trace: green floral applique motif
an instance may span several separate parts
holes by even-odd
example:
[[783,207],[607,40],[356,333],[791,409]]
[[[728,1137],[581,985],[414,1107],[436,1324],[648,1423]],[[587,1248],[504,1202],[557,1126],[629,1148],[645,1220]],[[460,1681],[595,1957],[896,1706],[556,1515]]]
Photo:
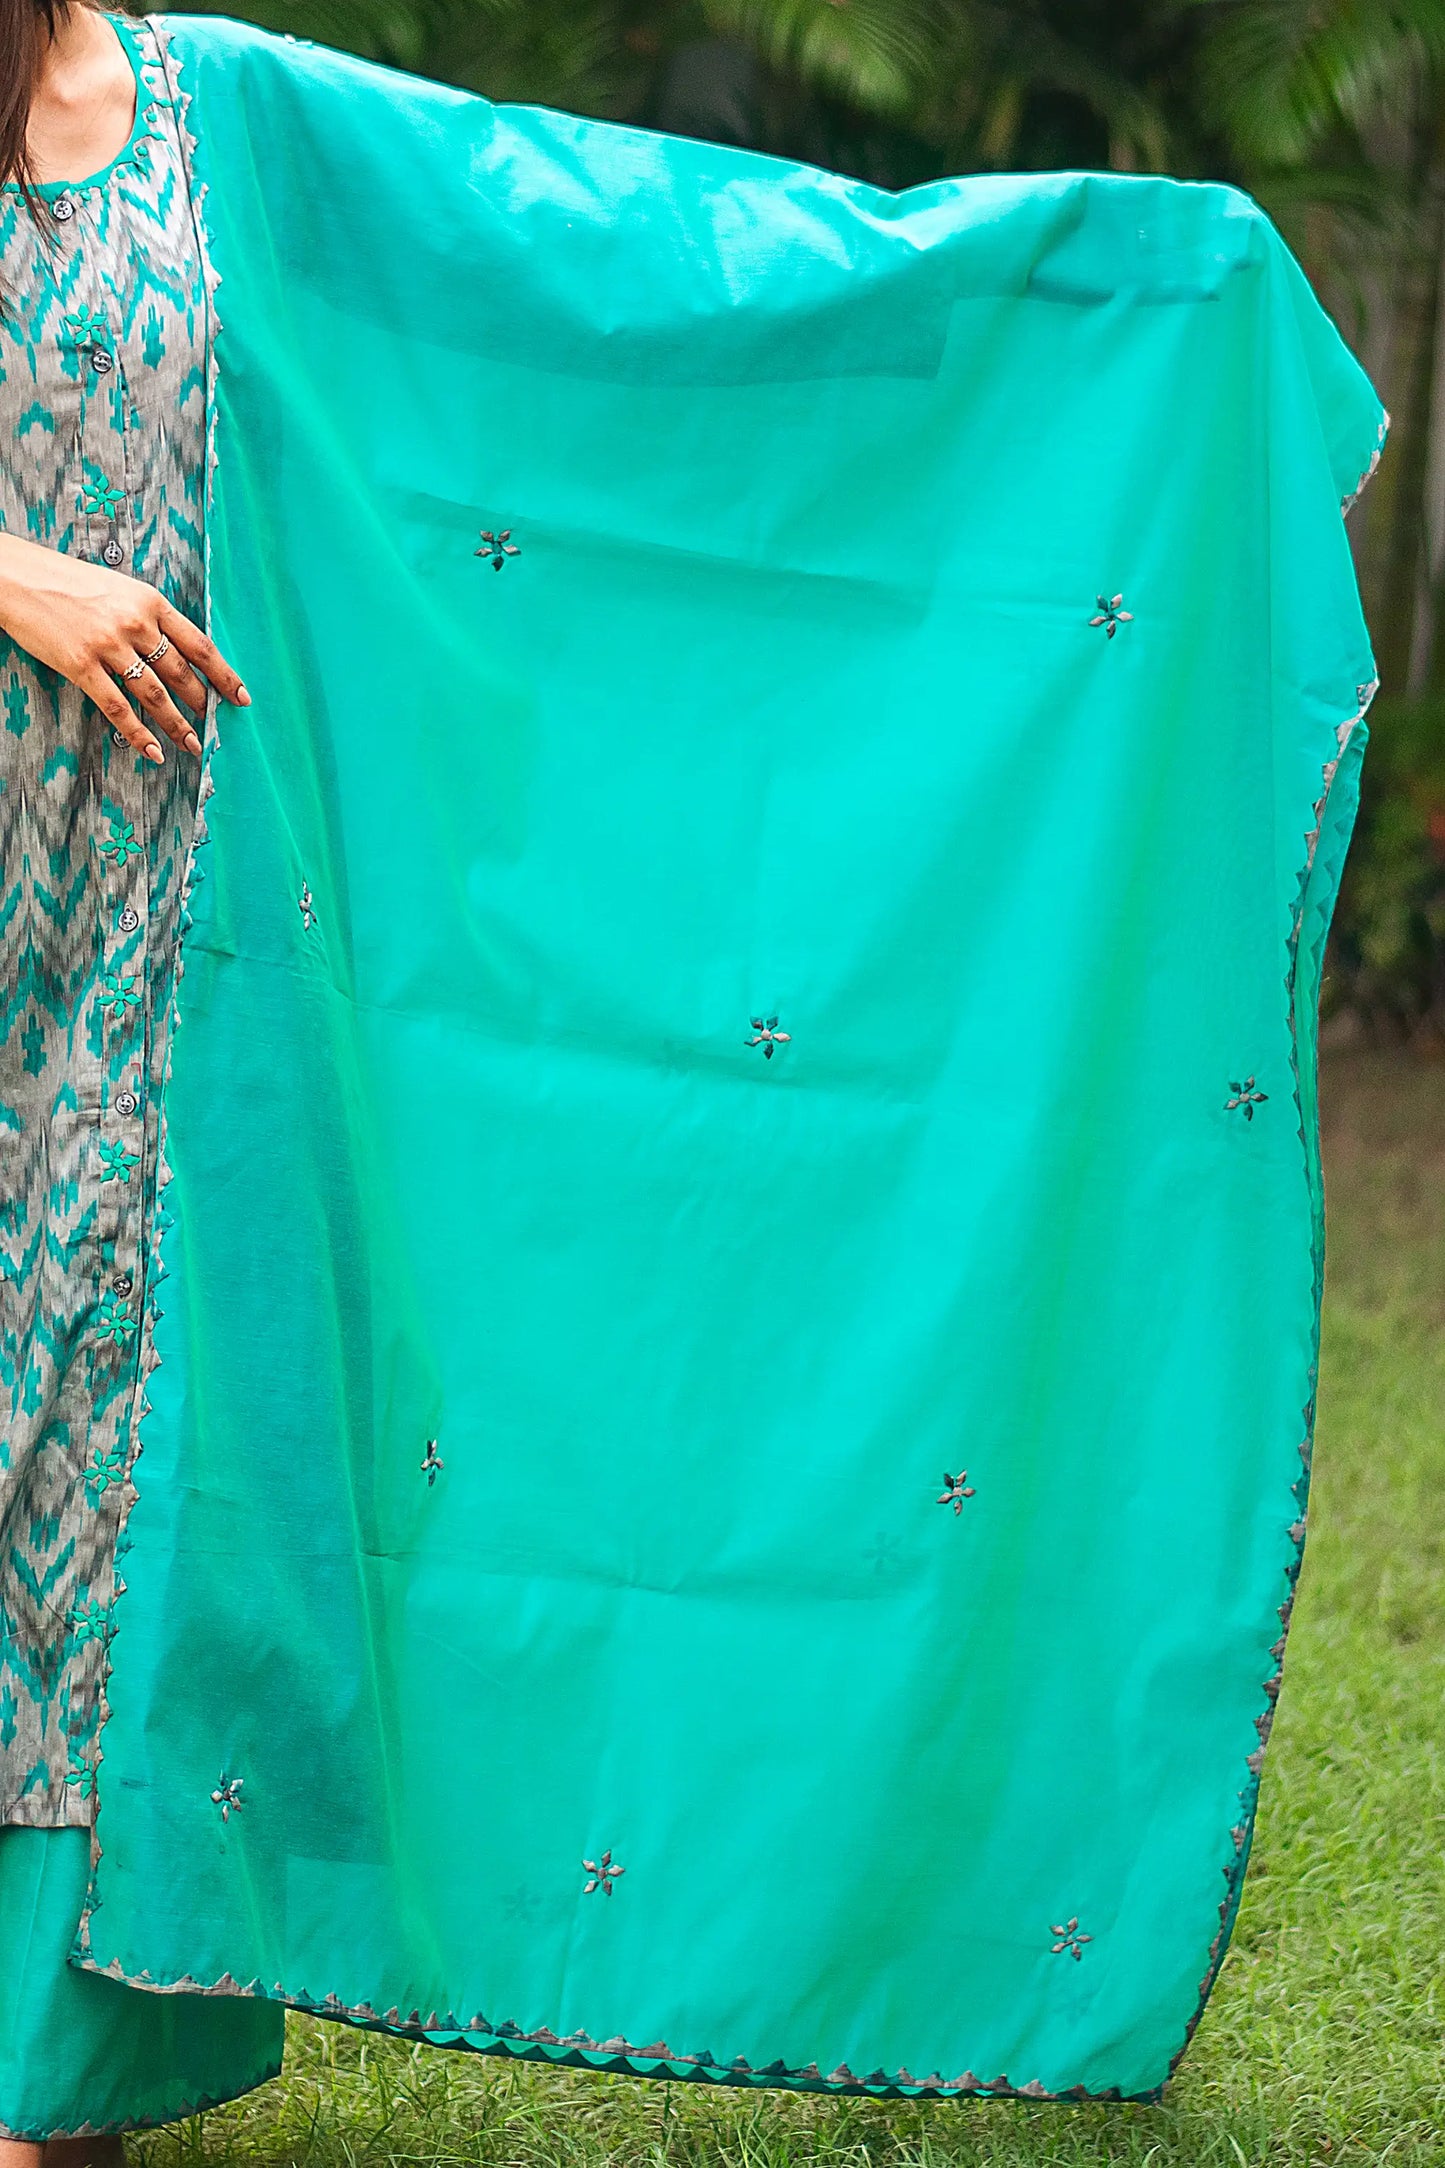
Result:
[[96,1599],[77,1603],[68,1614],[67,1622],[72,1628],[75,1648],[80,1648],[92,1641],[107,1643],[113,1630],[110,1607]]
[[139,1006],[141,997],[135,990],[136,980],[133,974],[123,976],[113,971],[105,974],[100,1000],[102,1006],[117,1015],[121,1014],[127,1006]]
[[106,320],[102,311],[83,309],[62,317],[62,326],[70,342],[77,348],[84,348],[104,337],[106,330]]
[[427,1442],[426,1454],[419,1470],[427,1475],[428,1487],[434,1487],[437,1474],[444,1469],[445,1463],[437,1451],[437,1440],[431,1440]]
[[87,1800],[94,1796],[96,1780],[94,1767],[81,1747],[72,1744],[69,1751],[69,1767],[65,1782],[76,1789],[81,1799]]
[[139,1164],[140,1154],[127,1151],[123,1143],[118,1140],[103,1140],[100,1145],[100,1156],[103,1170],[101,1176],[102,1183],[117,1179],[125,1183],[129,1182],[132,1169]]
[[124,492],[113,484],[101,469],[88,462],[88,471],[83,487],[81,508],[86,513],[113,519],[118,509],[125,502]]
[[135,1334],[137,1323],[130,1313],[128,1302],[113,1295],[107,1295],[102,1301],[99,1313],[99,1337],[121,1347]]
[[118,1444],[106,1450],[98,1448],[92,1461],[85,1473],[85,1486],[88,1495],[94,1504],[113,1486],[119,1486],[124,1479],[125,1453],[123,1447]]
[[112,817],[109,840],[99,845],[100,855],[114,860],[117,867],[123,867],[131,856],[143,856],[143,846],[136,838],[133,823]]

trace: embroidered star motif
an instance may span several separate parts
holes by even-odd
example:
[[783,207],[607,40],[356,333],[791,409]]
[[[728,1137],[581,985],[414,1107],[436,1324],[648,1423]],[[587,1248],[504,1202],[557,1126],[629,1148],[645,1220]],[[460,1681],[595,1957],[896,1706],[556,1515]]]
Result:
[[1107,639],[1113,640],[1120,624],[1132,621],[1133,613],[1122,609],[1123,597],[1121,593],[1109,598],[1102,594],[1097,596],[1098,613],[1089,620],[1091,626],[1105,626]]
[[219,1806],[222,1822],[227,1821],[233,1811],[241,1811],[244,1804],[241,1795],[244,1780],[240,1778],[229,1778],[222,1774],[217,1788],[211,1795],[211,1800]]
[[1246,1120],[1252,1121],[1255,1107],[1266,1102],[1269,1095],[1255,1088],[1255,1077],[1251,1075],[1241,1082],[1231,1080],[1229,1089],[1235,1095],[1225,1102],[1226,1110],[1242,1109]]
[[944,1475],[945,1490],[935,1501],[942,1505],[952,1504],[956,1517],[962,1514],[964,1501],[977,1495],[974,1488],[967,1483],[967,1470],[963,1470],[956,1476]]
[[778,1030],[778,1015],[766,1018],[754,1016],[750,1020],[754,1036],[745,1043],[751,1048],[762,1044],[765,1059],[772,1060],[776,1047],[790,1043],[791,1034]]
[[507,558],[520,554],[520,547],[511,541],[512,529],[498,531],[480,530],[480,547],[473,553],[478,557],[488,559],[495,570],[501,571]]
[[1065,1923],[1052,1925],[1050,1931],[1057,1938],[1052,1945],[1052,1954],[1070,1953],[1076,1962],[1082,1960],[1082,1946],[1089,1943],[1095,1938],[1079,1931],[1079,1919],[1075,1915]]
[[610,1847],[602,1853],[599,1861],[584,1858],[583,1867],[590,1878],[585,1885],[584,1894],[590,1894],[599,1889],[610,1898],[614,1881],[625,1873],[626,1869],[613,1863]]

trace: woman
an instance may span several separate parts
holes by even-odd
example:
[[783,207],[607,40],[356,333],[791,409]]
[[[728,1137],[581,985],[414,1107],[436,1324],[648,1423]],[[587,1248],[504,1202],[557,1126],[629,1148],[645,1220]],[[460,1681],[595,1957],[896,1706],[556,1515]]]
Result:
[[0,768],[0,1106],[5,1175],[0,1190],[0,2019],[0,2168],[77,2163],[120,2151],[116,2130],[156,2123],[250,2089],[279,2068],[282,2012],[268,2005],[194,1996],[147,1997],[67,1964],[87,1885],[100,1697],[137,1419],[145,1394],[173,966],[195,810],[208,692],[245,705],[245,688],[194,621],[201,612],[207,308],[181,136],[164,53],[156,31],[65,0],[0,0],[0,705],[5,723]]

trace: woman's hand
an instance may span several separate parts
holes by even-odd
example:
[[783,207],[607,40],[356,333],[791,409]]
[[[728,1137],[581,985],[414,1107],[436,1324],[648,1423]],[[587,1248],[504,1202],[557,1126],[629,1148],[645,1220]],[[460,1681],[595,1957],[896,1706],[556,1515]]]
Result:
[[122,677],[151,721],[178,745],[199,754],[202,741],[176,704],[178,699],[203,718],[208,681],[220,697],[235,705],[249,705],[249,694],[211,640],[149,585],[120,573],[13,536],[0,534],[0,628],[35,659],[56,669],[90,699],[117,731],[156,765],[164,760],[154,729],[137,714],[115,680]]

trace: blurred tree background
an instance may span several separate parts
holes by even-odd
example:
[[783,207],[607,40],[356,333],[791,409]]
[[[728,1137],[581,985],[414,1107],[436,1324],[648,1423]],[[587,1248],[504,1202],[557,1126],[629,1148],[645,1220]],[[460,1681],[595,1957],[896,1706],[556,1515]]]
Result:
[[1326,999],[1337,1033],[1445,1042],[1445,0],[248,0],[228,0],[224,10],[505,100],[534,102],[797,157],[895,189],[945,174],[999,169],[1104,168],[1226,180],[1247,189],[1275,219],[1372,377],[1393,417],[1389,451],[1350,522],[1381,675],[1362,812],[1337,919]]

